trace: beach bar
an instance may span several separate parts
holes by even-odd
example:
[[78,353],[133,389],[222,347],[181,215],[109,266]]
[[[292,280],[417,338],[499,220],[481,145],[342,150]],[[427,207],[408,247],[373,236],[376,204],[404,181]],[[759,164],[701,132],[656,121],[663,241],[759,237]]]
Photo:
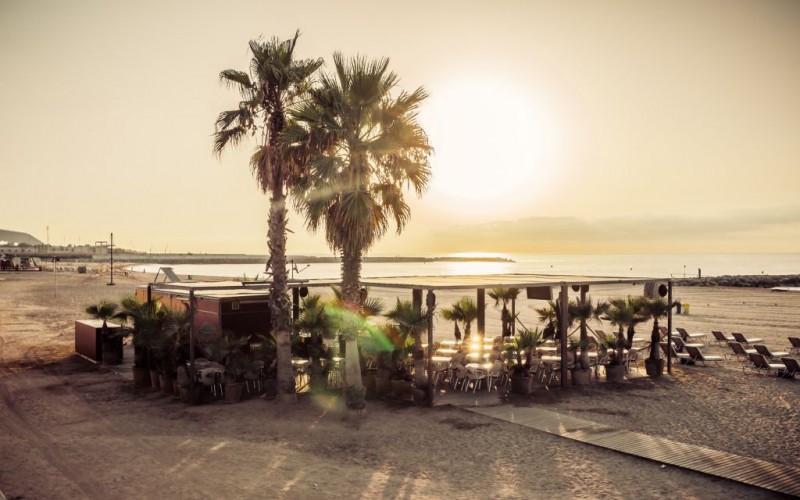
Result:
[[[478,335],[483,336],[485,332],[485,313],[484,309],[486,290],[497,288],[517,288],[526,291],[527,298],[545,300],[552,300],[554,293],[559,303],[562,316],[560,324],[560,378],[561,388],[566,387],[568,365],[567,358],[567,316],[570,289],[584,298],[592,285],[642,286],[644,290],[660,290],[667,298],[668,303],[672,304],[672,279],[648,277],[617,277],[528,274],[491,274],[489,275],[465,275],[365,278],[359,283],[365,288],[400,289],[410,290],[412,294],[412,302],[421,308],[423,293],[428,310],[433,310],[437,306],[435,291],[446,290],[473,290],[477,292],[478,317],[477,321]],[[433,368],[434,343],[433,338],[433,316],[428,318],[427,345],[427,401],[429,406],[433,406],[434,395]],[[311,287],[341,286],[340,280],[309,280],[304,286]],[[672,307],[668,314],[668,330],[672,332]],[[667,370],[671,373],[671,352],[667,352]],[[663,287],[653,286],[660,283]]]

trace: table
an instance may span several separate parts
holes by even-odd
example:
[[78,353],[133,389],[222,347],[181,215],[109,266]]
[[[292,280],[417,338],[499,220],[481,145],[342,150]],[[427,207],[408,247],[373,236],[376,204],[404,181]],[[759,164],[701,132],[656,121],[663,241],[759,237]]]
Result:
[[431,361],[435,363],[449,363],[452,358],[447,356],[433,356],[432,358],[431,356]]

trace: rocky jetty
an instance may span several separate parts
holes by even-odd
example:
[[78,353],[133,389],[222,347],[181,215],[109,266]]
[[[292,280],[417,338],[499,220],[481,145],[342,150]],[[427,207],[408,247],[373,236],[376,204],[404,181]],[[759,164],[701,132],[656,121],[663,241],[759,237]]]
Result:
[[725,275],[713,277],[684,279],[676,280],[676,284],[683,286],[714,286],[772,288],[775,287],[800,287],[800,275]]

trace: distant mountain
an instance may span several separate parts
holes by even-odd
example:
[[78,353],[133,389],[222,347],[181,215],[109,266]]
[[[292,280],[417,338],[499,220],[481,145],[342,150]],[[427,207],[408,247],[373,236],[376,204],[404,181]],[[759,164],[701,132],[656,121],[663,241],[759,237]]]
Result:
[[20,232],[0,229],[0,246],[10,246],[16,244],[43,245],[44,243],[27,233]]

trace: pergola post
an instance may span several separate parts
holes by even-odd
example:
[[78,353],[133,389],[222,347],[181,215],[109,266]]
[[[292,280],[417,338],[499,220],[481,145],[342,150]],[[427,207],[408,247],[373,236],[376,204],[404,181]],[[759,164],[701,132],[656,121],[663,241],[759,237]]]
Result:
[[485,296],[485,289],[480,287],[477,291],[477,310],[478,308],[477,325],[478,335],[483,338],[485,334],[485,309],[486,305]]
[[671,342],[672,328],[672,316],[673,304],[672,300],[673,294],[673,283],[671,279],[668,283],[668,297],[667,301],[668,305],[667,326],[667,333],[666,337],[667,347],[667,371],[670,376],[672,373],[672,346]]
[[567,370],[567,345],[568,323],[568,284],[562,284],[559,299],[560,307],[559,330],[561,349],[561,387],[566,388]]
[[[195,384],[195,353],[194,330],[194,316],[195,308],[194,306],[195,290],[190,288],[189,293],[189,353],[190,369],[189,386],[190,402],[194,404]],[[151,289],[148,286],[148,291]]]
[[433,343],[433,312],[435,308],[435,294],[429,289],[426,297],[427,313],[427,340],[428,344],[427,355],[427,401],[428,407],[433,407],[435,390],[433,382],[433,364],[432,360],[434,344]]

